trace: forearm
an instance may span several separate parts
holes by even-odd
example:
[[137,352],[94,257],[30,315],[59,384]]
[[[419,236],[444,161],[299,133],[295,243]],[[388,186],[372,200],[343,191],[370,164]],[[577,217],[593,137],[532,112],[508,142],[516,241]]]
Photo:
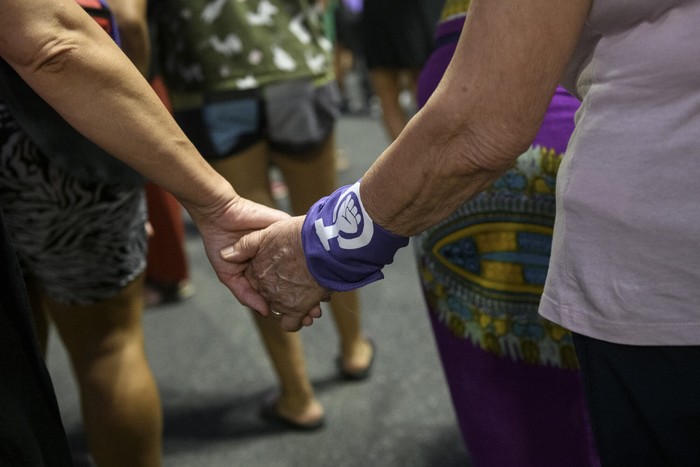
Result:
[[[498,151],[501,159],[491,159],[489,149],[478,147],[481,143],[471,134],[452,128],[452,122],[443,122],[440,117],[435,118],[429,108],[414,117],[398,138],[381,156],[362,178],[362,198],[369,215],[377,224],[394,233],[406,236],[414,235],[437,223],[458,208],[462,203],[485,189],[505,171],[521,151],[517,146],[509,151]],[[489,155],[483,159],[492,161],[481,165],[471,161],[473,155],[484,152]]]
[[424,107],[363,177],[362,198],[368,212],[375,222],[392,232],[403,235],[413,235],[445,218],[464,201],[477,194],[498,178],[529,145],[535,136],[560,77],[572,53],[589,7],[589,0],[532,0],[525,3],[506,0],[499,2],[474,0],[454,57],[440,85]]
[[[35,0],[12,1],[0,0],[0,5],[7,14],[0,22],[0,53],[35,90],[71,124],[88,138],[147,177],[170,191],[185,204],[200,207],[211,206],[230,194],[233,189],[201,157],[176,124],[143,77],[113,42],[73,0],[57,0],[50,2]],[[31,9],[42,11],[35,15]]]

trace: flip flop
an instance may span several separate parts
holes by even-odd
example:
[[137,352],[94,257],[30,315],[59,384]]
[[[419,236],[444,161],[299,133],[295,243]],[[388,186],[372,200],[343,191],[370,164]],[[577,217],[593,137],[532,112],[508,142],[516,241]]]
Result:
[[262,404],[260,414],[263,419],[276,424],[282,427],[298,431],[314,431],[323,427],[325,423],[325,417],[322,416],[320,419],[308,422],[298,422],[280,414],[277,408],[277,398],[271,398]]
[[372,339],[368,337],[367,340],[372,350],[372,354],[370,360],[368,364],[365,368],[359,370],[351,371],[344,369],[342,359],[342,357],[338,357],[337,362],[341,377],[345,380],[350,381],[361,381],[366,379],[370,376],[374,363],[377,351],[376,347]]

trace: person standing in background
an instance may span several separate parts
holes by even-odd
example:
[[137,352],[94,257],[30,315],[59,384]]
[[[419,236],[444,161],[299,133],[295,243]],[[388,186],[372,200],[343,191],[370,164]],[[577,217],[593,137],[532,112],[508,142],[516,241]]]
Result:
[[330,0],[325,13],[325,22],[327,34],[334,47],[334,61],[335,77],[339,87],[342,101],[341,110],[350,113],[365,112],[369,110],[370,86],[367,74],[362,36],[362,16],[363,0]]
[[444,0],[367,0],[364,3],[362,21],[364,54],[373,90],[379,99],[382,111],[382,120],[387,134],[391,141],[395,140],[403,129],[413,113],[402,101],[402,93],[407,92],[411,99],[411,105],[415,104],[418,76],[433,47],[433,32]]
[[[212,1],[208,0],[158,0],[154,5],[153,16],[157,23],[161,68],[177,122],[213,167],[229,181],[242,196],[268,206],[276,205],[270,191],[270,170],[273,165],[279,169],[288,188],[292,212],[305,212],[317,197],[331,192],[337,187],[334,126],[338,114],[339,96],[333,73],[330,43],[323,33],[319,6],[303,0]],[[253,317],[280,381],[281,395],[264,402],[262,415],[297,429],[315,429],[323,425],[324,414],[307,376],[300,336],[282,331],[277,321],[254,313]],[[359,296],[356,291],[336,295],[330,303],[340,339],[339,371],[344,378],[356,380],[367,377],[374,361],[374,344],[362,334]]]

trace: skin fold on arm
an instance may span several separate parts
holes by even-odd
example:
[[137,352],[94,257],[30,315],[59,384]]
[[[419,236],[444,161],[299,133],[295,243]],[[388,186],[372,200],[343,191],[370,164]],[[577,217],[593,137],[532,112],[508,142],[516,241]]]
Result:
[[[367,212],[375,222],[391,232],[405,236],[414,235],[444,219],[465,201],[479,193],[502,175],[531,143],[541,123],[551,98],[573,52],[590,7],[590,0],[505,0],[501,1],[473,0],[455,55],[440,85],[422,110],[411,120],[398,139],[389,146],[362,178],[361,196]],[[271,302],[274,309],[286,312],[282,327],[289,330],[298,329],[301,318],[314,302],[329,295],[313,281],[304,261],[300,233],[303,218],[294,218],[247,237],[221,254],[231,261],[245,261],[255,255],[247,274],[258,291]]]

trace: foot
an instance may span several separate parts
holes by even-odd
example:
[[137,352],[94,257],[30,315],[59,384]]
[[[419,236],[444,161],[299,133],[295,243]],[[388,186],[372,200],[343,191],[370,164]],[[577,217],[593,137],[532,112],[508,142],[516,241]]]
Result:
[[325,419],[324,410],[320,403],[314,398],[298,408],[298,403],[292,401],[288,398],[274,396],[265,401],[262,407],[261,416],[267,420],[280,424],[288,428],[303,431],[309,431],[318,429],[324,426]]
[[353,347],[352,351],[345,354],[339,360],[340,372],[344,379],[353,380],[362,380],[367,378],[370,374],[375,359],[376,349],[373,341],[369,338],[363,338],[358,344]]
[[187,299],[193,296],[195,292],[194,287],[189,280],[184,280],[176,284],[164,284],[152,282],[147,282],[144,288],[144,305],[146,308],[169,304],[179,302]]

